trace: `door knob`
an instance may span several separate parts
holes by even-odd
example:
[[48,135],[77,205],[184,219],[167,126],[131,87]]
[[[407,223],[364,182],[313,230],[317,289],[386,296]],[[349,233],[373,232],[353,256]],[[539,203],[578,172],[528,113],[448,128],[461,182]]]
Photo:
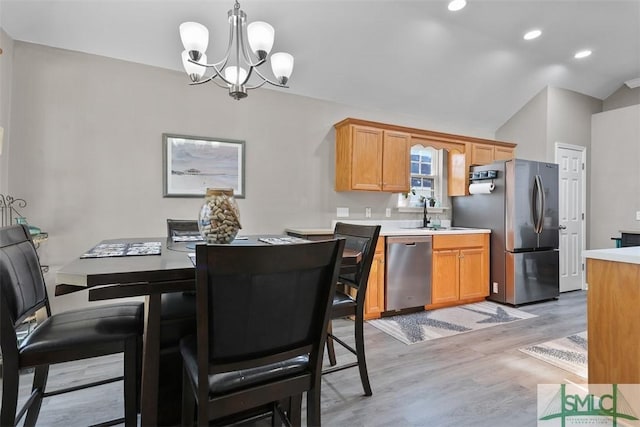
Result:
[[559,225],[559,229],[562,230],[564,230],[568,228],[564,225]]

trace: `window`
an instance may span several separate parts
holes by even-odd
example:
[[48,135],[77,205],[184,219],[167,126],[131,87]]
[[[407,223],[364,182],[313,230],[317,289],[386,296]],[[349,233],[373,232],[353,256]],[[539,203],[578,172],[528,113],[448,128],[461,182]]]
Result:
[[441,199],[440,194],[440,171],[441,167],[440,158],[440,153],[436,150],[430,147],[423,147],[418,145],[411,148],[411,166],[410,187],[414,190],[416,195],[428,198]]

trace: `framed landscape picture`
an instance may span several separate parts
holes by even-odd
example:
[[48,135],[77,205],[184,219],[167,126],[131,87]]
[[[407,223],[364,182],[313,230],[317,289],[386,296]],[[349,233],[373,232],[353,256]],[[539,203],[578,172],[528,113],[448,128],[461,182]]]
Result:
[[163,148],[164,174],[163,179],[164,197],[204,197],[207,188],[232,188],[236,198],[244,198],[245,194],[244,169],[244,141],[170,134],[163,134]]

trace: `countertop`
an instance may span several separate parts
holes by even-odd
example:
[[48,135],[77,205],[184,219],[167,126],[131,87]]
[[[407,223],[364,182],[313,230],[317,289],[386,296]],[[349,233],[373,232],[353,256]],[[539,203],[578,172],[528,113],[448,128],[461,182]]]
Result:
[[[412,236],[435,235],[490,233],[492,231],[488,229],[453,227],[436,229],[428,229],[418,228],[422,222],[413,220],[383,220],[379,221],[365,220],[345,220],[340,222],[364,225],[382,225],[380,236]],[[333,230],[337,221],[333,221],[331,227],[324,228],[320,227],[314,228],[294,227],[286,228],[284,232],[290,232],[303,235],[316,235],[333,234]]]
[[625,263],[640,264],[640,246],[638,247],[610,248],[606,249],[584,250],[581,255],[585,258],[597,259],[601,260]]

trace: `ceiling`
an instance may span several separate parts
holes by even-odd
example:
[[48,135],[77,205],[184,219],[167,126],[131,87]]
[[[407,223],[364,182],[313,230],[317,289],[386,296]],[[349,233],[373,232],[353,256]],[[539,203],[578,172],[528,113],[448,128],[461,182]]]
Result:
[[[358,0],[293,0],[287,1],[247,0],[240,2],[250,21],[261,20],[271,23],[276,31],[274,51],[287,51],[295,56],[295,65],[288,89],[276,89],[296,94],[374,110],[413,116],[437,123],[464,122],[467,126],[493,132],[547,85],[571,90],[602,99],[608,97],[628,80],[640,77],[640,0],[583,0],[575,1],[467,0],[467,7],[458,12],[447,11],[447,0]],[[144,0],[136,1],[112,0],[0,0],[0,24],[13,39],[121,59],[181,71],[179,24],[185,21],[197,21],[208,27],[210,32],[209,63],[220,59],[228,42],[227,11],[233,7],[233,1]],[[523,34],[533,28],[542,29],[542,37],[532,41],[523,40]],[[580,60],[573,58],[574,53],[586,47],[594,52],[590,57]]]

